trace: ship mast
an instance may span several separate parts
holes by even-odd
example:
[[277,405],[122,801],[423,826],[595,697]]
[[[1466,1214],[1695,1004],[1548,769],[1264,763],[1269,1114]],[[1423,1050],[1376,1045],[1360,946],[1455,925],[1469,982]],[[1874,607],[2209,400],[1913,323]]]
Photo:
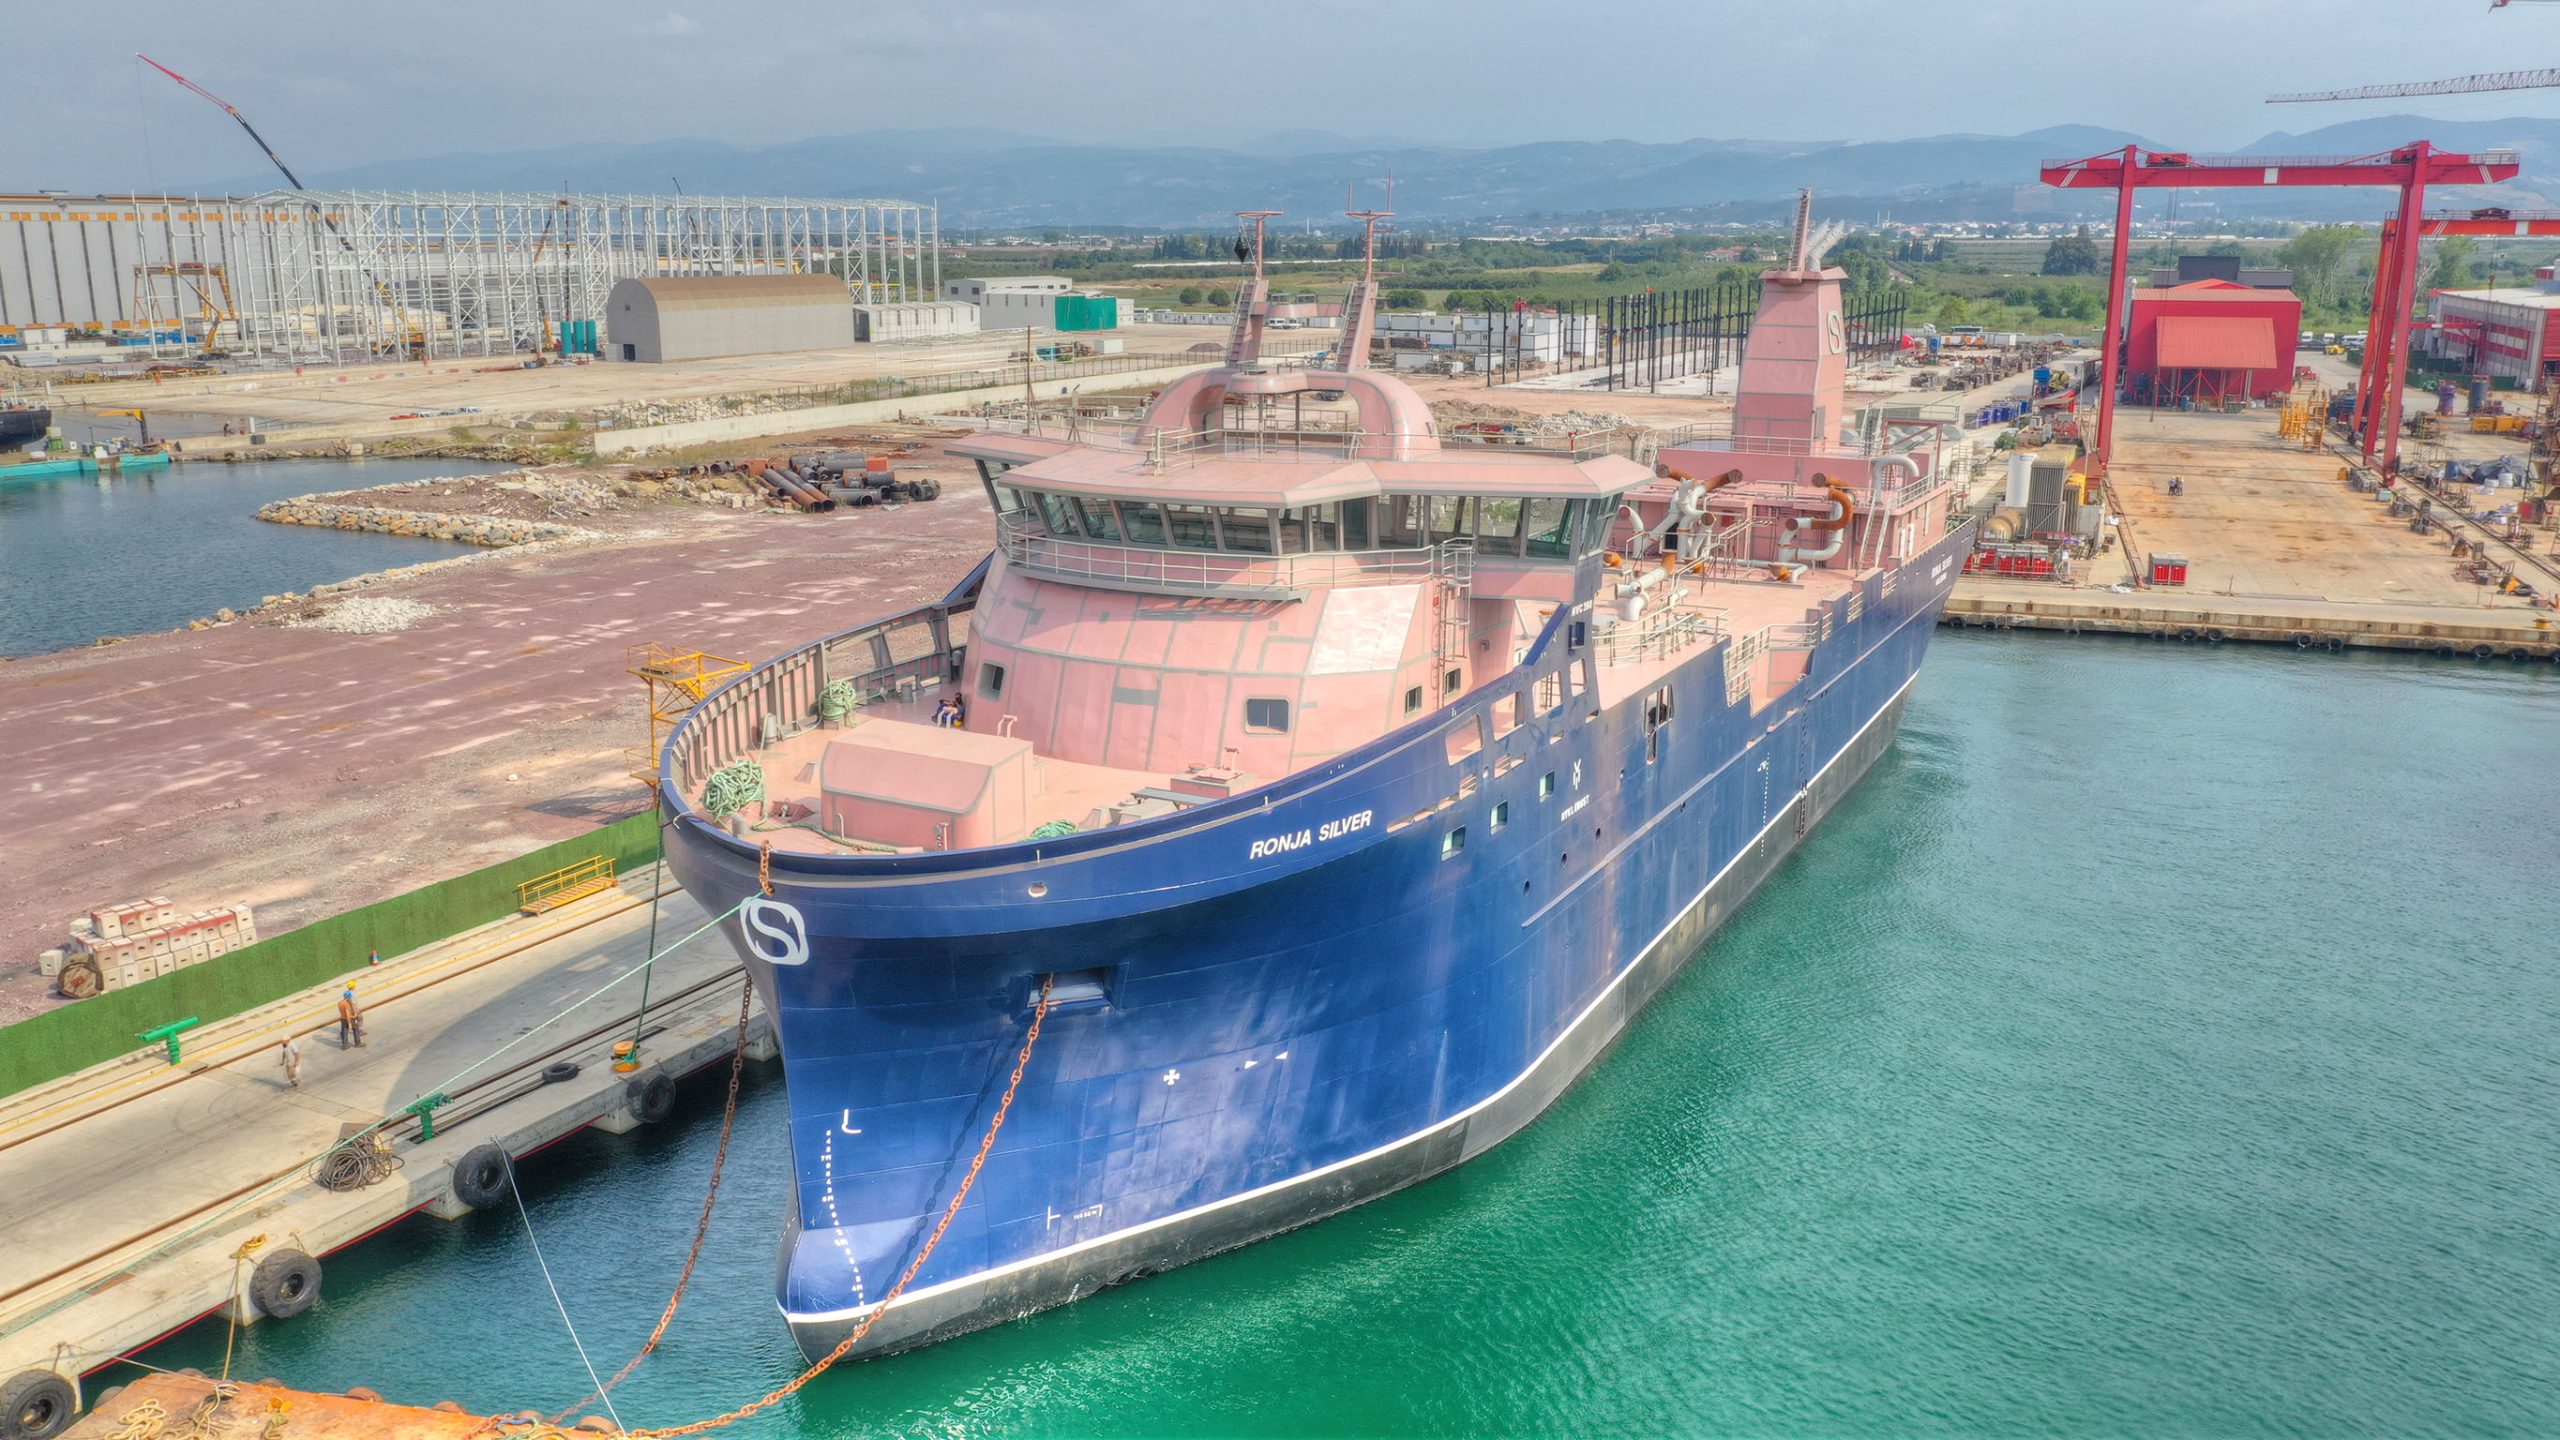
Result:
[[1265,238],[1267,221],[1286,213],[1275,210],[1236,211],[1239,219],[1252,222],[1250,253],[1241,232],[1235,245],[1239,261],[1250,259],[1251,275],[1240,285],[1227,359],[1228,366],[1249,366],[1259,363],[1266,317]]
[[[1363,222],[1363,272],[1344,310],[1341,345],[1335,369],[1346,372],[1365,369],[1374,329],[1375,282],[1374,269],[1376,236],[1379,222],[1395,214],[1390,208],[1369,210],[1346,209],[1346,216]],[[1388,206],[1392,206],[1392,176],[1387,182]]]

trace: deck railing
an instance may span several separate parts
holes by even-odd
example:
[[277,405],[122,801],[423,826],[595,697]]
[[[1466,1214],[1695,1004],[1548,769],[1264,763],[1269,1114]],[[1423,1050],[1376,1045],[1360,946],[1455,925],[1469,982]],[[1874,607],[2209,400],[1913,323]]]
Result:
[[1634,622],[1615,622],[1595,635],[1596,656],[1601,665],[1631,664],[1666,658],[1694,644],[1727,634],[1726,619],[1729,612],[1722,609],[1706,610],[1674,606],[1647,613]]
[[683,809],[694,805],[708,776],[759,748],[816,725],[821,692],[834,680],[853,683],[858,704],[875,704],[921,692],[960,674],[966,646],[957,642],[972,603],[927,606],[851,629],[785,654],[710,696],[685,719],[671,742],[667,778],[671,783],[670,804]]
[[1226,597],[1291,598],[1315,590],[1454,579],[1471,559],[1472,542],[1461,540],[1408,549],[1263,555],[1134,545],[1052,536],[1026,511],[999,518],[999,547],[1009,563],[1030,574],[1066,582],[1153,593]]

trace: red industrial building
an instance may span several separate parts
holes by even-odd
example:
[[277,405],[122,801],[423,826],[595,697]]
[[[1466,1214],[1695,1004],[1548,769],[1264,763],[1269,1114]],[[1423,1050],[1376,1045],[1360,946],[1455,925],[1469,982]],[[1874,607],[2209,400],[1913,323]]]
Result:
[[2188,402],[2204,407],[2282,394],[2292,387],[2302,304],[2290,290],[2253,287],[2217,278],[2162,288],[2136,289],[2131,300],[2125,391],[2132,403],[2170,405]]

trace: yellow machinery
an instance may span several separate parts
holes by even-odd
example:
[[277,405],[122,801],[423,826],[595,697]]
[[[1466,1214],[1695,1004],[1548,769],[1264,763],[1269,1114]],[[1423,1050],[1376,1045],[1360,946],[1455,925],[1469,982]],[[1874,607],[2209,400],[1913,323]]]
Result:
[[[197,262],[177,262],[137,265],[133,268],[138,282],[164,277],[192,292],[200,308],[200,354],[209,357],[218,354],[218,339],[223,323],[237,324],[227,273],[222,265]],[[138,285],[150,309],[156,312],[156,287]]]
[[2279,438],[2298,442],[2306,450],[2318,449],[2325,428],[2329,398],[2328,393],[2317,385],[2299,386],[2286,401],[2280,414]]
[[117,416],[133,418],[137,421],[140,444],[147,446],[151,444],[146,413],[139,409],[108,409],[97,412],[102,416]]
[[666,735],[710,693],[750,668],[746,663],[698,652],[681,652],[652,643],[630,647],[628,654],[628,672],[643,680],[648,689],[650,732],[646,749],[626,752],[632,777],[650,787],[654,796],[658,780],[657,763]]

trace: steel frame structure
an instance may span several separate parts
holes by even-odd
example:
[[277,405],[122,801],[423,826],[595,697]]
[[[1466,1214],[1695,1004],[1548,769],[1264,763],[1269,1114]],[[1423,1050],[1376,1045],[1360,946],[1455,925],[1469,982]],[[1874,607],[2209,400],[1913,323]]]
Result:
[[2400,189],[2399,224],[2381,258],[2385,305],[2376,307],[2360,388],[2380,413],[2359,409],[2381,424],[2366,424],[2363,444],[2371,458],[2379,429],[2385,471],[2396,468],[2402,383],[2405,377],[2421,208],[2429,184],[2491,184],[2513,179],[2520,169],[2514,151],[2498,150],[2474,155],[2437,151],[2426,141],[2364,156],[2205,156],[2145,150],[2135,145],[2084,159],[2047,161],[2039,169],[2042,183],[2060,188],[2113,188],[2117,194],[2098,417],[2088,459],[2091,474],[2102,479],[2111,457],[2112,431],[2130,298],[2127,272],[2133,191],[2138,188],[2214,188],[2384,185]]
[[[276,190],[249,197],[4,197],[1,208],[0,327],[65,326],[155,336],[174,319],[165,277],[180,273],[223,275],[230,302],[215,342],[236,356],[275,363],[337,363],[389,355],[443,358],[531,353],[563,319],[601,319],[612,284],[626,278],[825,272],[843,277],[851,303],[933,300],[940,290],[938,207],[897,200],[524,193]],[[191,333],[180,346],[137,344],[142,354],[205,346],[207,336]]]

